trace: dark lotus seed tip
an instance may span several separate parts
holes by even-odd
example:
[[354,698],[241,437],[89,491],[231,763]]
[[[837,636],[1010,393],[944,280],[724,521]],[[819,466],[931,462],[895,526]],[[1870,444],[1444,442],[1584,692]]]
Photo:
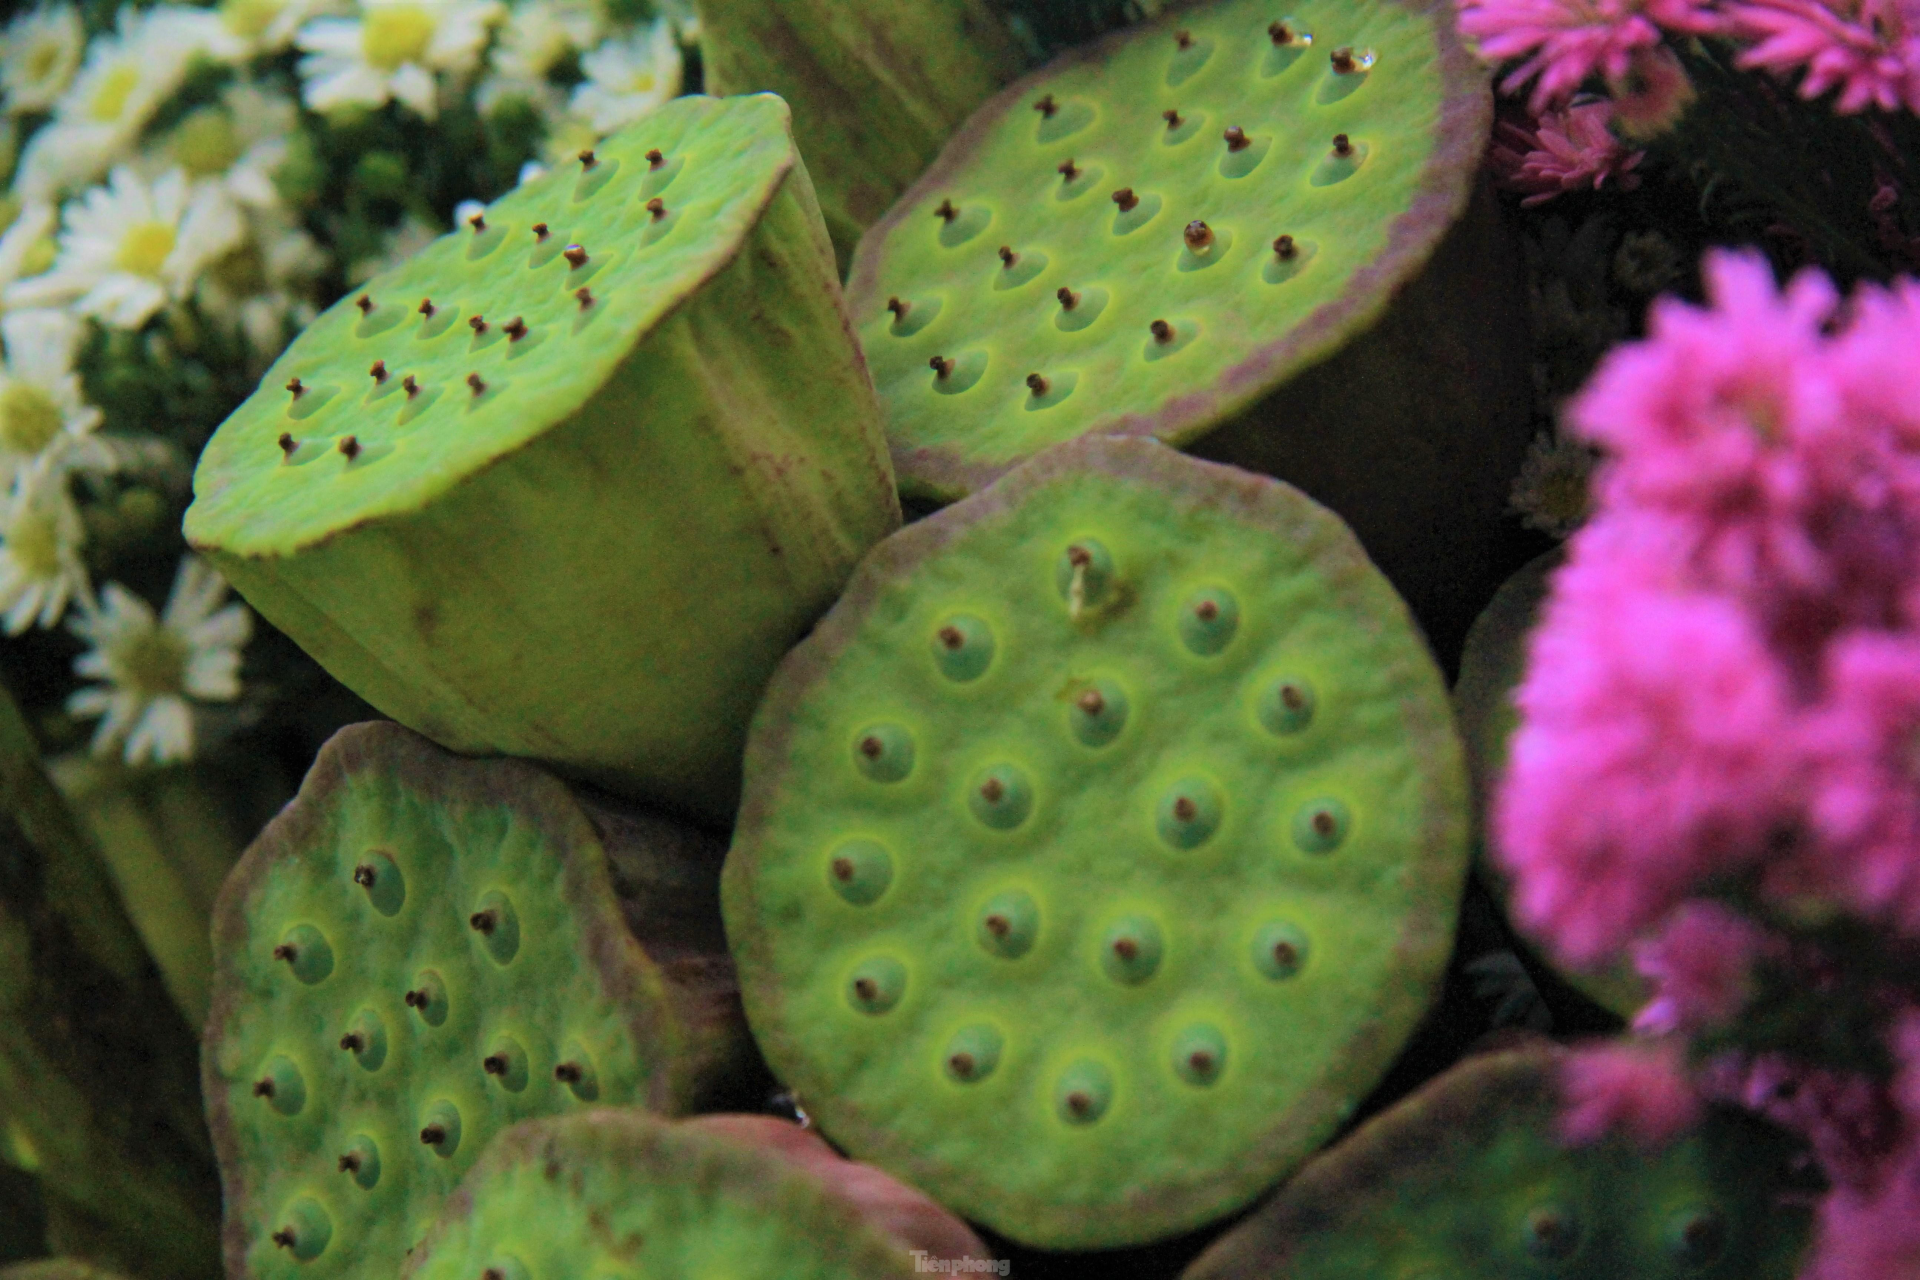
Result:
[[365,1049],[365,1037],[356,1032],[349,1032],[341,1038],[339,1044],[341,1049],[347,1051],[358,1054]]
[[1352,152],[1351,142],[1347,134],[1342,133],[1334,135],[1333,142],[1333,150],[1335,155],[1343,158],[1349,156]]
[[1283,684],[1279,690],[1279,698],[1282,704],[1288,711],[1299,712],[1306,707],[1306,696],[1298,686],[1291,684]]
[[1332,51],[1330,55],[1330,64],[1333,71],[1337,74],[1349,74],[1356,70],[1357,65],[1351,47],[1340,47]]
[[1089,716],[1098,716],[1104,711],[1106,703],[1104,698],[1098,690],[1089,688],[1077,698],[1077,705],[1082,712]]
[[1009,246],[1003,245],[996,251],[1005,268],[1012,268],[1018,260],[1018,256]]
[[983,923],[986,929],[997,938],[1005,938],[1011,930],[1011,924],[1005,916],[997,914],[991,914],[984,918]]
[[361,448],[356,436],[348,435],[341,440],[338,446],[339,451],[351,462],[360,454]]
[[1139,204],[1138,198],[1130,187],[1119,189],[1113,193],[1111,198],[1118,206],[1121,212],[1129,212]]
[[306,389],[298,377],[294,377],[286,384],[285,388],[292,396],[296,401],[301,396]]
[[295,1247],[297,1240],[295,1233],[291,1228],[282,1228],[273,1232],[270,1237],[271,1241],[279,1248],[291,1249]]
[[564,249],[562,255],[572,268],[576,269],[582,266],[587,262],[589,255],[582,245],[572,244]]
[[1190,797],[1182,795],[1176,798],[1173,805],[1173,815],[1182,822],[1192,821],[1198,812],[1198,807]]
[[1175,335],[1172,326],[1163,319],[1156,319],[1150,323],[1150,331],[1155,341],[1164,344],[1170,342]]
[[944,221],[950,223],[958,217],[958,212],[952,203],[950,199],[943,199],[934,212],[939,217]]
[[437,1124],[431,1124],[422,1128],[420,1132],[420,1140],[423,1145],[436,1146],[445,1141],[447,1135],[444,1127]]
[[365,888],[370,888],[374,885],[376,878],[376,869],[370,864],[361,864],[356,866],[352,873],[353,882]]
[[480,213],[476,213],[468,219],[470,225],[476,234],[484,232],[486,228],[484,214]]
[[1192,37],[1189,31],[1184,30],[1176,31],[1175,38],[1178,49],[1184,51],[1191,47],[1192,43]]
[[833,858],[830,865],[832,873],[836,879],[845,882],[851,881],[855,873],[855,868],[851,859],[843,856]]
[[338,1158],[338,1169],[342,1172],[354,1173],[360,1169],[362,1162],[359,1156],[354,1153],[345,1153]]
[[665,218],[666,210],[663,199],[659,197],[653,197],[646,202],[645,207],[655,221]]
[[658,149],[651,149],[644,153],[651,169],[659,169],[664,163],[664,154]]
[[871,760],[877,760],[881,755],[884,749],[884,743],[876,736],[870,735],[863,738],[857,747],[862,755]]
[[549,237],[550,233],[548,224],[542,222],[533,224],[531,229],[536,238],[536,242],[543,242]]
[[556,1065],[553,1072],[554,1077],[557,1081],[571,1085],[579,1083],[583,1078],[582,1068],[578,1064],[562,1062]]
[[580,152],[577,157],[585,170],[591,170],[597,163],[597,159],[593,150],[587,149]]
[[425,1008],[429,1000],[428,994],[423,990],[410,990],[404,994],[404,1003],[410,1008]]
[[1079,300],[1079,295],[1066,286],[1061,286],[1056,293],[1057,298],[1064,310],[1072,310],[1077,304]]
[[1039,373],[1030,373],[1024,381],[1034,397],[1041,397],[1047,394],[1050,385],[1047,379]]
[[1272,43],[1276,45],[1285,45],[1291,42],[1293,38],[1293,34],[1288,26],[1283,22],[1276,21],[1270,24],[1267,31]]
[[355,305],[361,312],[363,316],[369,314],[374,306],[370,296],[366,294],[362,294],[356,301]]
[[475,912],[469,918],[470,925],[473,930],[484,935],[491,935],[499,925],[499,913],[495,910],[490,908]]
[[1298,250],[1292,235],[1282,234],[1275,239],[1272,246],[1275,253],[1281,260],[1291,260],[1297,255]]
[[298,956],[297,948],[291,944],[284,944],[275,945],[272,951],[273,958],[291,964],[297,960]]
[[504,1280],[504,1272],[497,1268],[490,1267],[483,1270],[481,1274],[481,1280]]
[[972,1075],[976,1065],[972,1055],[964,1052],[959,1052],[950,1056],[948,1064],[954,1075],[964,1079]]
[[277,444],[285,456],[289,456],[295,452],[298,447],[297,443],[290,433],[282,432],[278,438]]
[[408,375],[403,378],[402,385],[408,397],[412,398],[418,394],[420,388],[416,378],[412,375]]
[[430,318],[435,314],[436,308],[429,298],[423,298],[418,308],[418,313],[425,317]]
[[575,291],[575,296],[581,309],[585,310],[594,306],[595,300],[588,287],[584,286]]
[[1064,180],[1071,182],[1078,176],[1079,170],[1073,158],[1069,158],[1057,167],[1057,171],[1062,175]]
[[1068,1110],[1077,1116],[1084,1116],[1089,1112],[1092,1106],[1092,1100],[1089,1094],[1082,1091],[1077,1090],[1067,1093],[1065,1101]]
[[482,1065],[484,1074],[496,1076],[505,1076],[510,1066],[505,1055],[496,1053],[483,1058]]
[[262,1078],[254,1083],[252,1087],[252,1096],[271,1100],[275,1095],[275,1086],[271,1078]]
[[939,629],[937,637],[944,647],[950,650],[958,650],[964,644],[964,637],[958,628],[948,624]]
[[1209,226],[1202,220],[1196,219],[1187,224],[1183,231],[1183,238],[1188,248],[1195,253],[1206,252],[1214,243],[1214,234]]
[[877,983],[872,978],[860,977],[855,980],[853,985],[856,995],[863,1001],[872,1001],[878,993]]
[[1057,112],[1058,107],[1053,95],[1049,93],[1045,95],[1034,104],[1034,109],[1040,112],[1043,118],[1050,118]]
[[481,315],[475,315],[469,319],[468,323],[477,335],[484,334],[487,330],[489,326]]
[[955,366],[955,362],[951,359],[936,355],[929,360],[929,367],[934,370],[937,376],[943,379],[950,376]]
[[1227,129],[1223,136],[1229,152],[1238,152],[1251,145],[1249,140],[1240,126],[1232,126]]
[[1077,544],[1072,544],[1066,549],[1066,554],[1069,565],[1075,568],[1084,568],[1091,564],[1092,555],[1086,548]]
[[1170,131],[1176,129],[1183,123],[1183,119],[1177,109],[1169,108],[1161,113]]
[[486,384],[479,374],[475,372],[468,375],[466,381],[476,397],[484,393],[487,388]]
[[996,804],[1004,797],[1005,788],[1002,782],[997,777],[990,777],[981,784],[980,791],[980,796],[990,804]]
[[1139,956],[1139,947],[1138,942],[1131,938],[1123,937],[1114,941],[1111,948],[1121,960],[1130,962]]
[[1188,1064],[1196,1075],[1206,1075],[1212,1072],[1214,1065],[1213,1055],[1205,1050],[1196,1050],[1189,1055]]
[[516,342],[524,338],[529,331],[522,317],[517,316],[504,326],[504,331],[512,342]]
[[910,304],[896,296],[891,296],[887,301],[886,308],[894,317],[896,321],[904,319],[910,308]]
[[1285,969],[1291,969],[1297,967],[1299,960],[1298,948],[1291,942],[1285,940],[1275,941],[1271,949],[1271,953],[1277,965]]
[[376,360],[369,370],[369,375],[375,380],[376,384],[383,384],[390,376],[384,360]]
[[1194,610],[1196,616],[1203,622],[1212,622],[1218,615],[1219,611],[1217,603],[1210,599],[1199,601]]
[[1332,836],[1338,826],[1334,815],[1323,808],[1314,813],[1310,821],[1314,833],[1323,838]]

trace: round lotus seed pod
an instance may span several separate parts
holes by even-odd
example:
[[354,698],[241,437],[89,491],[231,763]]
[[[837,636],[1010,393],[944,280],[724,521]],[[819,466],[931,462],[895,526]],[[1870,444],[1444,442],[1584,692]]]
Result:
[[716,1115],[669,1123],[637,1109],[602,1109],[573,1116],[523,1122],[500,1136],[450,1197],[400,1275],[406,1280],[548,1280],[628,1274],[638,1258],[647,1275],[765,1277],[780,1280],[904,1280],[917,1272],[992,1274],[994,1259],[970,1228],[924,1195],[870,1167],[841,1157],[815,1134],[768,1116]]
[[755,696],[781,654],[832,600],[861,552],[899,522],[873,391],[841,301],[834,259],[781,101],[761,95],[725,100],[689,95],[489,205],[480,217],[361,286],[305,328],[201,453],[185,532],[254,606],[354,691],[394,718],[457,752],[525,756],[681,811],[723,818],[734,808],[740,750]]
[[1810,1237],[1812,1195],[1795,1140],[1744,1113],[1717,1110],[1664,1145],[1652,1149],[1621,1133],[1584,1146],[1568,1146],[1561,1137],[1560,1050],[1530,1047],[1469,1058],[1375,1117],[1314,1160],[1254,1215],[1215,1242],[1184,1273],[1183,1280],[1345,1280],[1360,1276],[1480,1280],[1545,1277],[1563,1280],[1792,1280]]
[[[1564,558],[1558,549],[1536,558],[1503,584],[1469,630],[1453,695],[1473,783],[1476,841],[1475,873],[1499,903],[1510,904],[1511,884],[1502,868],[1489,819],[1497,781],[1505,767],[1509,741],[1520,719],[1512,696],[1525,675],[1527,645],[1549,587],[1550,576]],[[1624,958],[1601,970],[1581,970],[1561,963],[1551,951],[1516,925],[1516,936],[1529,941],[1532,954],[1583,995],[1628,1021],[1650,998],[1647,983]]]
[[[396,724],[344,728],[322,750],[298,797],[272,822],[234,869],[216,906],[214,1007],[203,1055],[203,1085],[225,1192],[228,1277],[345,1277],[398,1269],[444,1198],[496,1134],[519,1119],[570,1112],[599,1100],[680,1113],[729,1097],[751,1053],[724,949],[714,892],[721,852],[716,842],[655,818],[577,801],[563,784],[527,762],[457,758]],[[324,947],[330,962],[304,968]]]
[[[1039,1248],[1108,1249],[1180,1233],[1242,1207],[1310,1155],[1377,1084],[1426,1009],[1445,966],[1466,865],[1465,775],[1439,676],[1402,603],[1335,517],[1283,483],[1184,456],[1152,441],[1094,437],[1064,445],[881,544],[859,568],[847,594],[775,675],[750,737],[747,790],[723,878],[723,905],[750,1023],[768,1061],[828,1137],[1004,1235]],[[976,679],[957,684],[928,661],[927,636],[957,615],[993,619],[994,660]],[[898,783],[874,785],[846,746],[863,727],[884,720],[913,735],[916,768]],[[886,849],[892,873],[883,897],[855,902],[832,879],[832,859],[867,844]],[[1313,688],[1313,714],[1273,733],[1263,709],[1277,680]],[[1234,620],[1225,644],[1195,643],[1188,617],[1203,599]],[[1318,813],[1338,817],[1330,837],[1317,835]]]

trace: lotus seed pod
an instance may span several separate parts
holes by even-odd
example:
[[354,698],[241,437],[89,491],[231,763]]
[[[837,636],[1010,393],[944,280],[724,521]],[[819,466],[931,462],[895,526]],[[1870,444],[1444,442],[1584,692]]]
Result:
[[[869,553],[840,602],[777,672],[749,739],[746,792],[723,882],[723,907],[751,1027],[770,1063],[830,1139],[1004,1236],[1039,1248],[1104,1249],[1170,1236],[1234,1211],[1306,1158],[1377,1083],[1428,1006],[1445,966],[1467,863],[1466,778],[1440,678],[1399,600],[1336,518],[1284,483],[1185,457],[1153,441],[1092,437],[1053,449],[976,495],[910,526]],[[881,722],[912,749],[912,767],[881,777],[860,768],[857,742]],[[940,659],[939,634],[963,617],[992,660],[959,679]],[[1279,690],[1310,711],[1276,722],[1262,713]],[[841,888],[840,862],[876,888],[853,895]]]
[[185,531],[253,605],[376,708],[456,751],[522,755],[678,810],[730,816],[746,720],[777,658],[834,597],[861,551],[896,525],[899,515],[869,379],[841,303],[831,252],[778,98],[678,98],[605,144],[496,200],[479,219],[366,285],[305,329],[203,451]]
[[1809,1233],[1808,1189],[1789,1173],[1797,1148],[1788,1137],[1745,1114],[1718,1111],[1662,1148],[1650,1150],[1621,1135],[1571,1149],[1559,1139],[1558,1051],[1529,1047],[1470,1058],[1371,1120],[1314,1161],[1253,1216],[1214,1243],[1183,1274],[1183,1280],[1339,1280],[1362,1276],[1502,1280],[1547,1277],[1581,1280],[1792,1280]]
[[766,1277],[770,1280],[858,1280],[950,1271],[955,1262],[992,1266],[987,1249],[966,1225],[922,1194],[869,1167],[841,1157],[814,1133],[768,1116],[720,1115],[670,1122],[634,1109],[602,1109],[575,1116],[527,1122],[500,1136],[449,1200],[431,1234],[404,1270],[406,1280],[468,1280],[497,1276],[524,1280],[569,1280],[601,1273],[611,1248],[646,1275]]
[[[1475,873],[1512,919],[1511,884],[1494,855],[1490,817],[1498,783],[1506,763],[1509,740],[1520,718],[1512,697],[1525,675],[1528,641],[1548,591],[1550,576],[1564,559],[1558,549],[1535,558],[1502,585],[1468,632],[1453,696],[1473,784],[1476,839]],[[1626,959],[1599,970],[1581,970],[1559,963],[1550,949],[1515,926],[1534,956],[1579,992],[1620,1017],[1630,1019],[1649,999],[1648,986]]]
[[763,91],[777,92],[793,108],[795,136],[815,186],[823,217],[844,268],[865,228],[875,222],[933,159],[943,144],[976,107],[1020,72],[1020,57],[985,0],[818,0],[770,5],[760,0],[698,0],[703,66],[710,92],[729,94]]
[[[1473,615],[1498,583],[1508,483],[1526,453],[1532,400],[1523,284],[1492,197],[1475,189],[1492,117],[1489,85],[1439,0],[1303,0],[1287,13],[1259,0],[1222,0],[1107,36],[1022,80],[985,104],[861,244],[847,290],[881,397],[903,492],[937,502],[968,494],[1043,447],[1092,432],[1142,435],[1294,482],[1347,520],[1450,662]],[[951,374],[928,373],[931,359],[952,362]]]
[[660,819],[583,804],[560,782],[526,762],[455,757],[407,730],[386,722],[344,728],[323,748],[299,794],[244,855],[224,889],[215,913],[215,1002],[203,1057],[204,1089],[226,1192],[225,1248],[229,1278],[395,1273],[443,1201],[495,1133],[524,1118],[568,1113],[592,1104],[635,1104],[672,1114],[729,1099],[751,1057],[716,911],[718,843]]

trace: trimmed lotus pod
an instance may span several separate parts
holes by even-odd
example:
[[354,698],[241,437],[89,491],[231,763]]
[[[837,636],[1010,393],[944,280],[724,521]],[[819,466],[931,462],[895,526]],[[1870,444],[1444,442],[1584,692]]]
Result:
[[762,1277],[768,1280],[836,1280],[910,1276],[956,1263],[991,1264],[987,1250],[968,1227],[918,1191],[837,1154],[815,1134],[768,1116],[720,1115],[668,1123],[636,1110],[607,1110],[520,1125],[498,1139],[448,1203],[434,1231],[403,1273],[410,1280],[471,1280],[476,1276],[531,1280],[570,1280],[595,1273],[612,1250],[626,1268],[645,1275]]
[[1741,1113],[1717,1112],[1664,1147],[1650,1151],[1621,1136],[1570,1149],[1557,1136],[1559,1052],[1529,1047],[1470,1058],[1370,1121],[1311,1164],[1255,1215],[1213,1244],[1183,1275],[1183,1280],[1340,1280],[1363,1276],[1429,1280],[1533,1280],[1792,1280],[1809,1232],[1806,1188],[1789,1171],[1798,1148],[1785,1135]]
[[945,501],[973,491],[1045,446],[1092,432],[1144,435],[1286,479],[1343,515],[1447,655],[1498,580],[1508,481],[1525,457],[1531,408],[1524,288],[1490,196],[1472,200],[1492,114],[1486,73],[1463,47],[1442,0],[1302,0],[1288,11],[1263,0],[1224,0],[1111,35],[1018,82],[982,108],[859,248],[848,292],[885,409],[896,469],[908,497]]
[[[1489,820],[1497,782],[1505,766],[1509,741],[1520,717],[1511,697],[1525,675],[1528,640],[1548,591],[1550,575],[1564,559],[1557,549],[1535,558],[1503,584],[1468,633],[1454,690],[1454,702],[1473,781],[1476,839],[1475,872],[1511,917],[1511,884],[1491,854],[1494,847]],[[1576,990],[1622,1018],[1631,1018],[1648,999],[1647,985],[1627,961],[1620,961],[1600,971],[1584,971],[1561,965],[1537,939],[1528,939],[1530,952]]]
[[712,93],[776,92],[794,108],[794,131],[815,185],[825,222],[844,268],[860,236],[926,168],[948,138],[979,104],[1020,72],[1020,56],[985,0],[814,0],[773,5],[761,0],[696,0],[704,73]]
[[659,820],[583,806],[562,783],[523,761],[461,759],[390,723],[348,726],[326,744],[296,798],[246,853],[223,890],[215,916],[215,1003],[204,1050],[204,1087],[226,1193],[225,1251],[229,1278],[395,1273],[441,1204],[493,1135],[521,1119],[627,1102],[675,1114],[722,1099],[747,1060],[747,1043],[715,908],[718,843]]
[[1323,1142],[1379,1080],[1428,1006],[1447,960],[1466,867],[1466,778],[1440,678],[1402,604],[1335,517],[1283,483],[1183,456],[1153,442],[1094,437],[1051,450],[978,495],[904,529],[863,560],[845,596],[778,671],[749,738],[746,793],[723,881],[723,907],[751,1027],[770,1063],[829,1137],[1008,1238],[1044,1248],[1110,1248],[1172,1235],[1243,1206]]
[[745,724],[772,666],[835,595],[861,552],[899,522],[870,382],[842,306],[829,244],[778,98],[678,98],[599,147],[502,197],[468,224],[343,300],[302,332],[203,451],[185,533],[259,610],[374,706],[453,750],[523,755],[679,810],[731,815]]

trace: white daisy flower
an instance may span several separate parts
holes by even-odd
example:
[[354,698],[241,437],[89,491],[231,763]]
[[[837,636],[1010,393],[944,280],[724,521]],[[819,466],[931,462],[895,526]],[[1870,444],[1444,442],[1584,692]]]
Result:
[[[57,257],[57,245],[53,237],[57,222],[57,211],[50,203],[33,202],[19,208],[0,234],[0,291],[18,279],[39,274],[50,268]],[[0,197],[0,204],[12,204],[12,197]],[[4,220],[4,211],[0,211],[0,220]]]
[[47,111],[73,80],[85,46],[84,30],[77,12],[70,4],[41,7],[14,19],[0,36],[0,89],[4,91],[7,113],[14,114]]
[[346,279],[350,285],[359,285],[379,274],[406,261],[437,239],[443,233],[440,229],[409,213],[399,225],[386,233],[382,250],[378,254],[357,260],[350,265]]
[[92,741],[93,752],[105,755],[119,747],[129,765],[191,759],[195,747],[191,701],[230,701],[240,696],[240,651],[251,636],[252,618],[243,604],[220,606],[229,588],[219,574],[194,555],[183,557],[166,607],[157,619],[151,606],[115,582],[103,589],[101,606],[83,610],[72,630],[93,647],[73,664],[78,676],[106,682],[82,688],[67,700],[68,713],[84,718],[101,718]]
[[636,29],[627,39],[610,39],[582,58],[582,69],[588,78],[575,88],[570,107],[603,136],[631,123],[680,93],[683,72],[682,52],[667,18],[658,18],[649,27]]
[[260,372],[283,349],[293,329],[304,327],[318,312],[312,300],[313,283],[329,267],[327,252],[282,208],[255,210],[248,216],[249,234],[241,246],[210,265],[202,274],[194,297],[204,314],[233,326],[244,335]]
[[505,81],[531,84],[544,81],[570,53],[592,46],[601,34],[601,16],[589,5],[558,0],[521,0],[509,14],[490,59],[495,74]]
[[363,0],[359,19],[321,18],[306,25],[297,36],[297,44],[307,55],[299,64],[305,103],[316,112],[355,104],[377,107],[396,99],[428,120],[437,117],[436,71],[464,73],[474,68],[491,26],[505,14],[500,0]]
[[50,273],[11,284],[4,295],[9,306],[58,306],[72,303],[80,314],[94,316],[113,327],[138,328],[170,300],[180,300],[190,292],[202,268],[238,244],[246,231],[238,206],[217,183],[190,184],[184,170],[173,168],[149,185],[125,165],[114,169],[108,185],[94,188],[66,206],[58,259]]
[[80,551],[85,535],[83,522],[68,490],[64,473],[43,464],[28,470],[12,492],[0,497],[0,602],[6,634],[18,635],[32,625],[50,627],[60,620],[70,603],[78,600],[83,608],[92,606],[91,589]]
[[550,120],[546,136],[540,146],[540,154],[549,166],[557,166],[576,159],[581,151],[595,146],[602,136],[590,120],[575,113],[569,112]]
[[84,333],[82,322],[69,312],[57,310],[23,310],[0,317],[0,338],[4,338],[4,362],[0,364],[0,487],[13,488],[21,473],[41,463],[50,471],[73,469],[108,471],[115,465],[111,451],[93,434],[103,418],[99,409],[86,403],[72,362]]
[[218,15],[227,38],[218,52],[230,61],[248,61],[257,56],[278,53],[291,45],[300,28],[315,17],[342,12],[346,0],[222,0],[218,7]]
[[278,208],[281,199],[272,177],[287,158],[298,119],[298,107],[291,98],[242,81],[226,88],[221,103],[202,106],[189,113],[173,131],[167,146],[171,159],[186,171],[190,179],[218,181],[237,202],[251,209]]
[[126,156],[157,108],[179,88],[195,59],[206,52],[218,32],[218,17],[209,11],[163,6],[142,12],[122,8],[115,33],[95,38],[77,79],[58,100],[54,119],[35,133],[23,155],[13,184],[17,193],[29,199],[54,199],[60,192],[91,183]]

